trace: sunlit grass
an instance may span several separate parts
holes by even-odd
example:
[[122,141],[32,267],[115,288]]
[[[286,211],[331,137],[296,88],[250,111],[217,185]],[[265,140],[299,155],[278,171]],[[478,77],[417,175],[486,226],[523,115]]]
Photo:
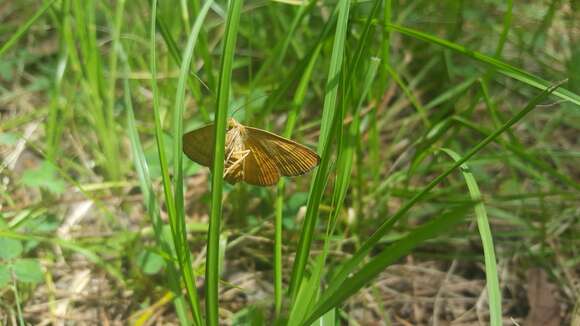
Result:
[[[421,325],[453,316],[453,310],[443,312],[447,287],[421,301],[396,283],[387,292],[382,284],[390,267],[434,262],[432,269],[477,282],[486,296],[465,304],[462,319],[473,315],[495,326],[512,317],[523,323],[527,311],[510,309],[525,295],[526,282],[517,278],[532,267],[550,266],[550,281],[560,286],[560,306],[569,313],[574,299],[570,270],[576,266],[577,204],[579,197],[577,136],[580,85],[575,68],[580,62],[574,38],[580,16],[555,1],[524,6],[512,1],[458,4],[454,2],[338,1],[334,4],[309,1],[243,2],[239,1],[113,2],[63,0],[24,5],[17,2],[6,4],[5,27],[0,27],[0,216],[0,310],[21,323],[38,323],[61,318],[56,311],[79,314],[73,318],[88,318],[97,295],[118,300],[99,302],[99,313],[138,325],[159,322],[201,325],[235,324],[292,325],[391,322],[391,316]],[[291,138],[318,151],[321,164],[310,174],[280,181],[275,188],[223,183],[225,126],[233,111],[240,122]],[[216,123],[214,166],[206,170],[182,156],[182,133],[206,123]],[[396,292],[404,304],[413,304],[413,314],[388,297]],[[39,301],[50,307],[35,315],[30,306]],[[104,292],[93,293],[92,280]],[[443,281],[434,279],[431,285],[437,289]],[[69,288],[70,298],[56,290]]]

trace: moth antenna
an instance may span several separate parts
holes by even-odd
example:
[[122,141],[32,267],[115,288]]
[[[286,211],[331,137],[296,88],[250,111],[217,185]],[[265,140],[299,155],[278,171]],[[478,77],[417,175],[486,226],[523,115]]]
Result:
[[244,109],[244,105],[239,106],[238,108],[234,109],[234,110],[231,115],[233,118],[237,112],[238,113],[243,107]]
[[263,98],[269,96],[266,94],[259,96],[253,98],[236,108],[232,111],[231,116],[232,117],[243,108],[249,104]]

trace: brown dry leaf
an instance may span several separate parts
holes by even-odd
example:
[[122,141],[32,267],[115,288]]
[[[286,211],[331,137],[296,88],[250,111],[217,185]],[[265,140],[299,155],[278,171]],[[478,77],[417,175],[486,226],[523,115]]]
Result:
[[543,269],[535,268],[528,270],[528,287],[527,294],[530,307],[530,311],[526,319],[526,325],[535,326],[557,326],[561,324],[560,307],[555,295],[556,287],[555,285],[549,282],[547,274]]

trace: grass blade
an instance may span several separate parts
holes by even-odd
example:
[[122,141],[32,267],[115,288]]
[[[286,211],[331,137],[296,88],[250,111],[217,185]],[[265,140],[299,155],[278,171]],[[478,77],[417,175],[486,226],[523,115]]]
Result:
[[[485,205],[482,201],[482,196],[477,183],[473,175],[466,163],[459,166],[464,177],[472,200],[477,203],[475,206],[475,213],[481,240],[483,247],[488,294],[489,298],[490,324],[493,326],[502,326],[501,292],[499,284],[497,266],[492,235]],[[462,157],[450,149],[442,148],[441,150],[450,156],[456,162]]]
[[241,10],[243,0],[229,2],[228,12],[220,71],[217,94],[217,106],[214,125],[216,126],[214,135],[215,143],[211,184],[211,209],[207,242],[206,279],[206,317],[208,325],[213,326],[219,323],[218,313],[219,303],[218,293],[219,289],[219,252],[220,226],[222,210],[224,159],[226,122],[229,107],[229,103],[232,68]]

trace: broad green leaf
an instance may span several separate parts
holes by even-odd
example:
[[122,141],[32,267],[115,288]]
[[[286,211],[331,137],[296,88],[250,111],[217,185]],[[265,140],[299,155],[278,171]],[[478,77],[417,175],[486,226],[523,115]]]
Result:
[[159,255],[150,250],[144,250],[138,255],[137,262],[144,274],[150,275],[157,274],[165,265],[165,260]]
[[20,256],[23,250],[23,247],[21,241],[15,239],[5,238],[0,238],[0,259],[6,260],[14,258]]
[[37,259],[19,259],[14,262],[11,266],[15,274],[17,280],[22,282],[35,283],[39,283],[43,281],[43,273],[41,265]]

